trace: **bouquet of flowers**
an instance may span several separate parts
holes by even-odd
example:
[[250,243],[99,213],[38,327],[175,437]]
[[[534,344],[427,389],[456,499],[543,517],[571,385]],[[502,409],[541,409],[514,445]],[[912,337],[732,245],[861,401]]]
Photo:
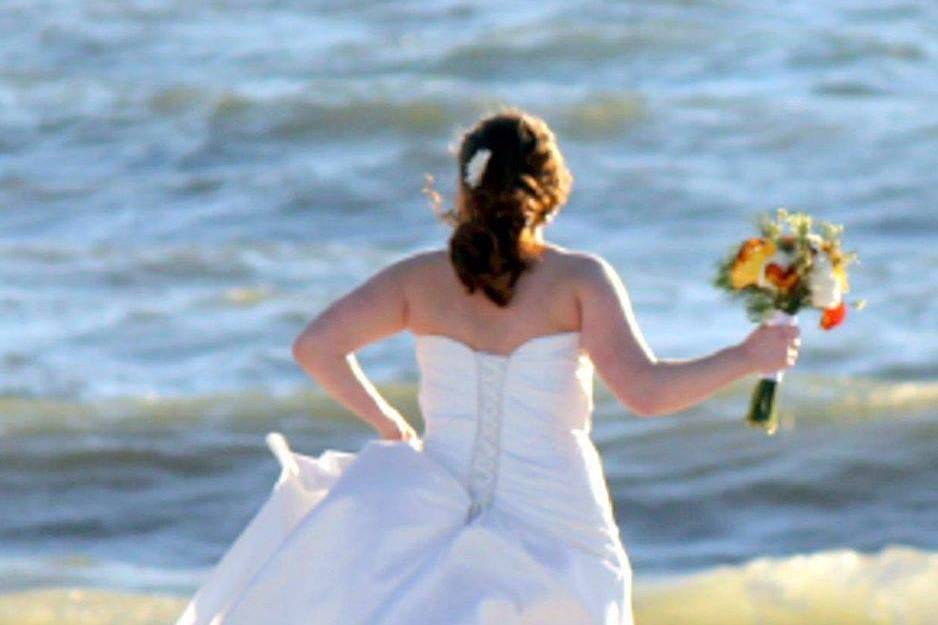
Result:
[[[844,295],[849,290],[847,267],[858,259],[856,253],[843,251],[841,245],[842,226],[822,222],[817,233],[812,228],[814,219],[805,213],[792,213],[779,208],[774,219],[767,215],[760,217],[761,236],[749,239],[733,249],[731,254],[719,263],[714,285],[744,299],[748,317],[755,323],[766,321],[771,324],[797,325],[797,314],[804,307],[821,309],[820,327],[828,331],[843,322],[847,311]],[[764,428],[770,435],[776,431],[778,424],[775,397],[782,375],[782,370],[762,377],[753,392],[747,417],[748,424]],[[866,304],[861,300],[851,303],[858,310]]]

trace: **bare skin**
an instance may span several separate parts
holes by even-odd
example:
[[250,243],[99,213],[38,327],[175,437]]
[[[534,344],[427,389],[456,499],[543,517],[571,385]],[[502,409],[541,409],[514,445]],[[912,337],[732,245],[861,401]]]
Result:
[[568,250],[543,240],[542,227],[536,234],[546,247],[542,260],[520,277],[511,304],[503,309],[490,302],[480,291],[469,296],[457,278],[444,249],[420,252],[387,266],[326,308],[294,341],[293,354],[298,364],[336,400],[374,428],[383,439],[410,440],[418,436],[402,415],[383,398],[361,370],[354,353],[364,346],[407,329],[415,334],[441,334],[458,340],[475,349],[507,356],[528,340],[544,335],[580,331],[581,347],[594,363],[598,375],[623,405],[640,416],[666,415],[701,403],[722,387],[748,374],[769,372],[795,365],[800,344],[798,327],[759,325],[738,343],[697,358],[681,360],[658,358],[647,344],[637,324],[625,285],[608,262],[592,254]]

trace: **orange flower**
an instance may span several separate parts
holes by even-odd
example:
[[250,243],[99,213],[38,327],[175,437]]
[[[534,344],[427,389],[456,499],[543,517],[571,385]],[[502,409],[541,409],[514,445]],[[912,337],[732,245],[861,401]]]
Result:
[[731,270],[731,284],[734,289],[740,289],[757,283],[765,260],[776,252],[776,248],[773,242],[759,238],[754,238],[746,241],[741,247],[737,255]]
[[786,270],[775,263],[771,263],[766,267],[765,274],[766,279],[770,282],[782,293],[786,293],[796,286],[799,280],[799,277],[793,266]]
[[843,322],[846,315],[846,305],[844,301],[842,301],[837,307],[826,309],[823,311],[819,326],[825,330],[829,330]]

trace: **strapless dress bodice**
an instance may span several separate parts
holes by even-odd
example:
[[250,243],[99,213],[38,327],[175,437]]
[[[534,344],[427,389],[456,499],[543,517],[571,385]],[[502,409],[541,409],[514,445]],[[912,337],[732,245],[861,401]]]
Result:
[[562,533],[567,540],[606,556],[619,557],[619,540],[600,458],[591,439],[594,365],[580,346],[580,332],[565,332],[534,337],[506,356],[477,350],[454,338],[435,334],[417,335],[417,358],[421,375],[417,397],[425,424],[424,451],[463,483],[472,501],[468,521],[492,508],[543,530]]

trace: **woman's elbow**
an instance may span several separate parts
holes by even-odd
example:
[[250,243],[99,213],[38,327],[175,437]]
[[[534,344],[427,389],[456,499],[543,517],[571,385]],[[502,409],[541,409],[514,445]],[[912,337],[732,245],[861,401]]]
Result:
[[651,394],[643,394],[634,398],[625,403],[634,414],[640,417],[647,418],[657,416],[662,413],[661,407]]
[[655,378],[654,365],[650,365],[646,370],[634,373],[630,380],[629,393],[623,393],[620,399],[631,412],[641,417],[652,417],[660,415],[665,411],[665,407],[660,400],[660,394],[658,390],[658,384]]
[[294,339],[291,348],[292,355],[295,361],[305,369],[310,370],[315,363],[315,356],[320,351],[325,339],[311,324]]
[[291,347],[291,351],[294,361],[301,365],[307,360],[310,349],[309,340],[305,334],[299,334],[294,340]]
[[660,407],[653,393],[649,391],[647,386],[636,384],[630,384],[628,389],[614,393],[621,405],[634,414],[641,417],[651,417],[659,414]]
[[313,321],[293,341],[291,350],[294,360],[306,371],[312,373],[317,369],[323,367],[334,367],[337,360],[340,360],[347,355],[348,350],[342,347],[343,341],[332,329],[324,325],[320,325]]

